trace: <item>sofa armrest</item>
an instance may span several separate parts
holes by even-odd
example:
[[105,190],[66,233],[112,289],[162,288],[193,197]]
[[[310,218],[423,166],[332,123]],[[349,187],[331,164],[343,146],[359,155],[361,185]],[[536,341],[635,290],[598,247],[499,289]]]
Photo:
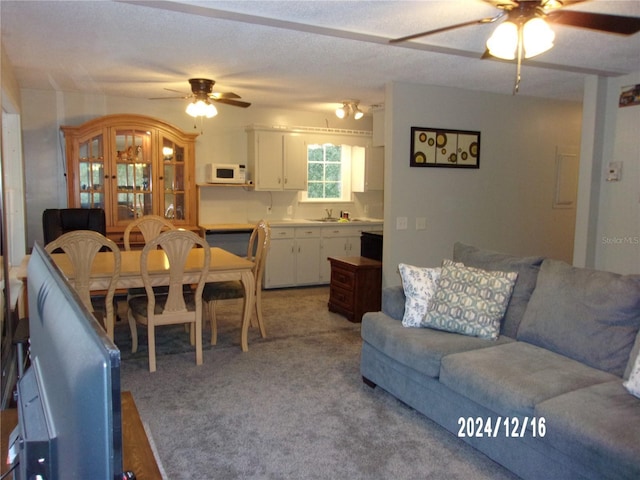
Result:
[[394,319],[401,321],[404,315],[405,305],[405,294],[402,286],[393,286],[389,287],[385,287],[382,291],[382,312]]

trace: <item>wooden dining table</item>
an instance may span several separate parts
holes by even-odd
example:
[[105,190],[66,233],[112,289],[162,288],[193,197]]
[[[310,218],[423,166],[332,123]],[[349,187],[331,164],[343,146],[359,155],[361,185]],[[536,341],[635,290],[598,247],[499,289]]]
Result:
[[[252,269],[255,263],[218,247],[210,247],[211,257],[209,271],[206,277],[206,282],[213,282],[239,280],[244,288],[244,300],[241,333],[241,347],[244,352],[248,351],[248,330],[254,308],[255,296],[255,282]],[[121,270],[117,285],[118,289],[124,289],[144,286],[140,270],[140,259],[142,250],[133,250],[129,251],[121,251]],[[102,291],[107,289],[112,276],[114,261],[113,252],[98,252],[92,264],[90,290],[95,291]],[[149,274],[153,286],[169,285],[169,264],[165,253],[161,250],[154,250],[149,252],[148,258]],[[194,247],[189,254],[183,276],[183,284],[194,284],[198,282],[203,262],[204,249]],[[67,255],[63,253],[50,254],[57,265],[68,279],[73,279],[74,271],[72,264]],[[18,270],[18,278],[26,283],[28,259],[27,255]]]

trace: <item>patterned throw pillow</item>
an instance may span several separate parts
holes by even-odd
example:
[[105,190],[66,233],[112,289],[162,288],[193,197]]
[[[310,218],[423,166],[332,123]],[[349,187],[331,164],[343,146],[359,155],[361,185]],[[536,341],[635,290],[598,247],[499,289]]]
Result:
[[440,268],[431,268],[417,267],[401,263],[400,262],[399,267],[404,292],[406,297],[405,304],[405,310],[402,322],[403,326],[408,327],[420,327],[423,319],[427,311],[428,304],[436,289],[439,275],[440,277]]
[[640,353],[636,358],[636,359],[628,380],[623,383],[624,387],[633,395],[640,398]]
[[494,340],[498,338],[501,322],[510,299],[517,276],[517,272],[510,272],[488,271],[471,267],[461,266],[449,260],[444,260],[437,289],[429,304],[427,313],[421,324],[422,326]]

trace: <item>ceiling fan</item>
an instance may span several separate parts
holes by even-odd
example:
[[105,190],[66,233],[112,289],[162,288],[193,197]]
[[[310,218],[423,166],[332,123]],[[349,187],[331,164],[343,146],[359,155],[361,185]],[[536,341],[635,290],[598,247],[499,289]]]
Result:
[[534,17],[540,17],[549,22],[625,35],[630,35],[640,31],[640,18],[616,15],[563,10],[562,7],[573,4],[582,3],[588,0],[482,0],[503,11],[495,16],[461,23],[410,35],[390,40],[390,43],[398,43],[471,25],[493,23],[506,16],[513,21],[523,22]]
[[199,101],[206,105],[212,105],[211,102],[221,103],[243,108],[249,107],[251,103],[238,100],[240,96],[232,92],[214,92],[213,89],[215,82],[214,80],[199,78],[189,79],[192,93],[188,95],[184,95],[177,97],[159,97],[149,98],[152,100],[177,99],[193,99],[190,106],[198,103]]
[[587,0],[482,0],[501,10],[497,15],[443,27],[390,40],[393,44],[473,25],[493,23],[506,17],[505,21],[501,22],[487,42],[487,48],[481,58],[495,57],[507,60],[517,59],[517,73],[514,94],[518,91],[520,80],[520,67],[522,58],[531,58],[552,48],[555,35],[547,23],[552,23],[623,35],[631,35],[640,31],[640,18],[607,14],[573,11],[562,9],[568,5],[579,3]]

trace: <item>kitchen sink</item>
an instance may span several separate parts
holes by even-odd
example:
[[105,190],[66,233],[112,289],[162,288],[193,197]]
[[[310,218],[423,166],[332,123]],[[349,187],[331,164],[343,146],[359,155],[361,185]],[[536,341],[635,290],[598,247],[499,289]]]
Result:
[[319,222],[323,222],[327,223],[332,222],[338,222],[339,220],[338,218],[330,217],[324,217],[326,218],[314,219],[309,219],[310,221]]

